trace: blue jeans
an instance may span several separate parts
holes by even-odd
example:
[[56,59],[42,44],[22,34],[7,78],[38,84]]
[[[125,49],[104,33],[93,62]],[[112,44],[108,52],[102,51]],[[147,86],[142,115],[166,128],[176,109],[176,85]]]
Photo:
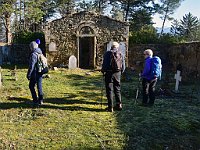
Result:
[[[43,101],[43,97],[42,82],[42,75],[38,75],[38,73],[35,77],[31,77],[29,84],[29,88],[31,92],[33,101],[35,103]],[[37,84],[38,96],[37,95],[35,88],[35,84],[36,86]]]

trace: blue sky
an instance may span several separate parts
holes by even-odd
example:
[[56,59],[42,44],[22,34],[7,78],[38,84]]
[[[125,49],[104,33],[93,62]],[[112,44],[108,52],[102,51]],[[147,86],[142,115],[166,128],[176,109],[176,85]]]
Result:
[[[198,17],[200,20],[200,0],[186,0],[182,2],[180,7],[177,9],[176,9],[174,14],[173,17],[178,20],[182,19],[184,15],[189,13],[189,12],[194,16]],[[155,15],[153,20],[156,24],[153,25],[156,27],[162,27],[162,20],[160,19],[158,13],[157,15]],[[165,27],[169,27],[171,26],[171,22],[169,21],[168,20],[165,24]]]

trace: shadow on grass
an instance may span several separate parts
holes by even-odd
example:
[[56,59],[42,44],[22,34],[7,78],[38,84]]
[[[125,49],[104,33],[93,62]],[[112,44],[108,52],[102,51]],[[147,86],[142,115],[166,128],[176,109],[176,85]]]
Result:
[[[73,111],[91,111],[100,112],[104,112],[105,110],[101,108],[100,103],[96,102],[90,102],[82,100],[68,100],[65,98],[49,98],[45,99],[45,100],[44,104],[39,106],[33,105],[32,101],[30,101],[30,99],[25,98],[13,97],[11,98],[9,98],[7,99],[11,101],[6,103],[7,102],[0,103],[0,109],[5,110],[5,109],[20,108],[40,108],[53,109],[57,109]],[[99,105],[99,108],[84,107],[78,106],[72,106],[77,104],[82,104],[95,105]],[[18,102],[13,102],[13,101],[17,101]],[[70,105],[71,106],[66,106],[66,105]],[[104,105],[106,104],[101,104]]]
[[[199,118],[200,111],[199,110],[199,104],[198,100],[194,100],[194,98],[192,102],[189,102],[186,95],[184,94],[165,96],[167,95],[157,95],[156,98],[155,105],[152,107],[143,107],[137,104],[134,104],[133,94],[127,96],[127,93],[131,93],[131,89],[130,84],[127,84],[122,87],[122,95],[123,109],[117,116],[117,121],[120,129],[126,134],[127,138],[126,144],[124,149],[128,150],[137,149],[159,150],[168,149],[172,150],[173,149],[179,150],[184,149],[200,149],[199,139],[200,135],[199,124],[200,123]],[[140,101],[142,98],[140,96]],[[196,121],[194,124],[194,120]]]
[[97,102],[93,102],[84,100],[71,100],[67,98],[47,98],[46,100],[45,98],[45,103],[58,104],[63,105],[64,104],[68,105],[75,104],[83,104],[94,105],[99,104]]
[[4,69],[7,69],[14,70],[16,65],[17,69],[27,69],[28,67],[28,63],[27,61],[27,65],[21,64],[10,64],[12,65],[5,64],[7,65],[2,65],[3,70]]

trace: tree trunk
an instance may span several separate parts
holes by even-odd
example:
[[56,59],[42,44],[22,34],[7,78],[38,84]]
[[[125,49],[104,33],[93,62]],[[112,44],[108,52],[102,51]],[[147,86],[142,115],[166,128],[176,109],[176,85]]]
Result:
[[168,2],[167,7],[164,18],[162,25],[162,27],[160,35],[160,37],[163,33],[164,27],[168,13],[169,9],[169,3],[171,2]]
[[10,15],[8,14],[6,15],[5,16],[5,21],[6,35],[6,41],[9,45],[11,42],[12,37],[11,30],[11,24]]
[[127,6],[125,12],[125,21],[127,21],[128,20],[128,16],[130,7],[130,0],[128,0]]

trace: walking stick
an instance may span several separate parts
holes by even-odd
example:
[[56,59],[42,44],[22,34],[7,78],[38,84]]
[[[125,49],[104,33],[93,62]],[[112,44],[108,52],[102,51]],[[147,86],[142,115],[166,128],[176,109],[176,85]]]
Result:
[[103,72],[102,80],[101,93],[101,108],[102,110],[103,100],[103,95],[104,83],[103,85],[104,81],[104,76],[105,76]]
[[135,100],[135,104],[138,103],[138,98],[141,91],[140,87],[141,85],[141,76],[140,75],[142,74],[139,74],[138,83],[136,91]]

